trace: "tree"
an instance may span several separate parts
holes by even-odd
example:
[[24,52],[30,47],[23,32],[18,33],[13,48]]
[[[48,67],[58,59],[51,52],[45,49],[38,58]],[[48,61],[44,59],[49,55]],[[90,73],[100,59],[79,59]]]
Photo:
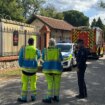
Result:
[[41,8],[40,13],[40,15],[50,17],[55,17],[56,13],[56,9],[52,6],[50,5],[45,8]]
[[53,18],[64,20],[62,19],[64,19],[64,17],[63,13],[59,12],[55,14],[57,15]]
[[40,15],[48,17],[51,17],[57,19],[64,19],[63,13],[57,12],[57,11],[54,6],[50,5],[49,5],[45,8],[41,8],[40,13]]
[[95,20],[94,18],[91,24],[91,27],[95,27],[93,26],[97,27],[102,28],[100,29],[104,30],[104,24],[103,24],[101,19],[100,16],[96,22],[96,18]]
[[101,28],[102,30],[104,27],[104,26],[101,19],[99,18],[101,17],[99,17],[96,23],[96,26]]
[[3,18],[15,20],[19,21],[23,21],[24,19],[23,14],[23,10],[19,4],[18,5],[17,0],[0,0],[0,17]]
[[101,8],[105,8],[105,2],[101,1],[100,1],[99,5]]
[[[105,9],[105,4],[104,0],[103,1],[101,0],[99,4],[100,7],[104,9]],[[105,40],[105,25],[103,25],[103,28],[102,28],[104,32],[104,42]]]
[[26,18],[27,18],[33,14],[37,14],[39,11],[41,7],[41,5],[46,1],[44,0],[20,0],[23,8],[24,10],[23,16]]
[[[96,25],[94,26],[101,28],[103,30],[104,34],[104,42],[105,40],[105,26],[102,22],[101,18],[99,17],[97,21],[96,20]],[[91,24],[91,26],[92,26],[92,25]]]
[[71,10],[69,11],[63,12],[64,14],[64,20],[73,25],[74,26],[89,26],[89,18],[86,16],[81,12],[75,10]]
[[39,11],[41,7],[41,6],[44,2],[44,0],[0,0],[0,16],[1,18],[5,18],[10,19],[11,18],[13,20],[21,21],[25,21],[27,18],[33,14],[37,14]]
[[94,18],[91,24],[91,27],[95,27],[96,25],[96,19]]

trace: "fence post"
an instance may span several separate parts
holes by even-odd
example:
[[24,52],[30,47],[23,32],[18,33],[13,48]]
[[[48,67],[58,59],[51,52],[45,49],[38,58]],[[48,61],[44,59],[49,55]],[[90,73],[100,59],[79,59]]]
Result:
[[26,41],[27,30],[24,30],[25,40],[25,45],[26,47],[27,39]]

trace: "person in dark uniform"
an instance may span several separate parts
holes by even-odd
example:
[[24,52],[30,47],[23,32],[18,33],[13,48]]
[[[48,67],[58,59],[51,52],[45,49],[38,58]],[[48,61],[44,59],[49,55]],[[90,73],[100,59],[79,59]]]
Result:
[[85,82],[84,78],[87,65],[86,64],[87,56],[88,54],[86,48],[84,46],[84,41],[80,39],[78,39],[77,44],[78,50],[76,55],[77,65],[78,71],[77,72],[78,84],[79,90],[79,94],[75,97],[81,99],[83,98],[86,98],[87,96],[87,91]]

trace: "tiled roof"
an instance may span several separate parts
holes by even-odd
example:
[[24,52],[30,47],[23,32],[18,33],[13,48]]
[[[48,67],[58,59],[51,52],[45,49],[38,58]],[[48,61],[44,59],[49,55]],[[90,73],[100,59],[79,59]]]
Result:
[[68,23],[66,21],[52,18],[38,15],[34,15],[34,19],[31,19],[31,22],[34,21],[35,18],[37,18],[45,24],[51,27],[51,28],[63,30],[69,30],[69,31],[73,29],[74,27]]

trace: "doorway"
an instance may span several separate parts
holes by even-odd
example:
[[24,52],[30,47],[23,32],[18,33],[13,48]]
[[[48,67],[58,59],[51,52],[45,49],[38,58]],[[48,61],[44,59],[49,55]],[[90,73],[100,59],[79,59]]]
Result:
[[46,33],[44,33],[44,48],[46,48]]

